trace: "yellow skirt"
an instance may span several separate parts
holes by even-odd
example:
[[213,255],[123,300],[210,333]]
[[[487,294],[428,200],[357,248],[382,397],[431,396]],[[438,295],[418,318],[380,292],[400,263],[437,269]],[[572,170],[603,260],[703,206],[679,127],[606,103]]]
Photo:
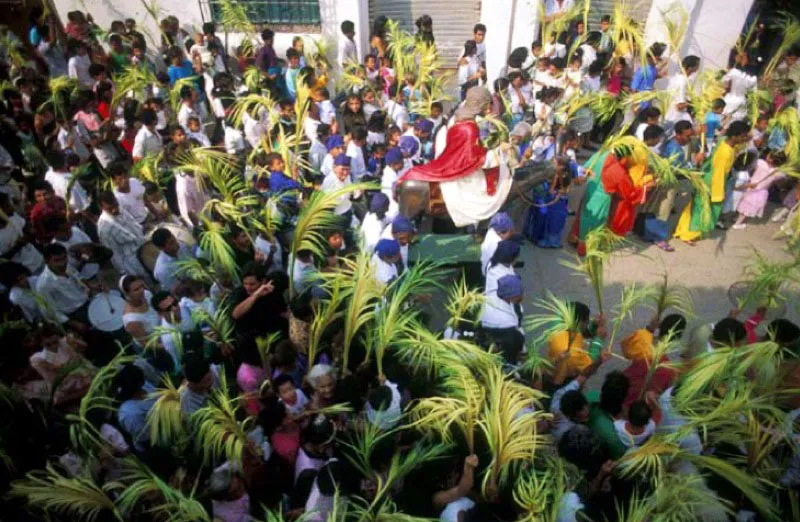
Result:
[[690,228],[692,217],[692,212],[693,202],[690,202],[684,209],[679,219],[674,235],[675,238],[685,241],[695,241],[701,238],[701,231],[692,231]]

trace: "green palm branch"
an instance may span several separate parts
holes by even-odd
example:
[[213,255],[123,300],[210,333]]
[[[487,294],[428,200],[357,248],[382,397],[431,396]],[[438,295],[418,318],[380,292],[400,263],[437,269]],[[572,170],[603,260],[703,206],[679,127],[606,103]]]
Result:
[[787,51],[800,42],[800,23],[795,16],[783,12],[782,15],[777,19],[773,25],[773,29],[777,30],[781,37],[780,43],[772,58],[768,63],[763,72],[763,77],[771,77],[777,67],[785,55]]
[[207,254],[212,265],[227,276],[235,280],[238,280],[238,269],[232,248],[226,237],[226,227],[217,221],[213,221],[202,215],[200,217],[203,224],[203,230],[200,235],[200,239],[199,243],[202,250]]
[[357,334],[361,331],[372,321],[375,310],[382,291],[380,284],[375,275],[375,270],[368,253],[362,252],[354,261],[344,260],[346,273],[350,274],[350,285],[347,291],[347,299],[344,311],[344,316],[342,364],[342,368],[348,368],[350,351]]
[[113,483],[100,487],[91,480],[84,477],[70,477],[61,473],[48,463],[44,470],[35,470],[28,473],[25,478],[11,483],[11,495],[25,498],[27,503],[47,513],[61,515],[91,522],[95,520],[102,515],[109,515],[116,520],[123,521],[124,519],[111,497],[112,492],[116,489],[117,485]]
[[374,473],[371,463],[371,459],[372,453],[378,443],[396,435],[396,430],[383,430],[375,423],[369,422],[364,419],[360,419],[360,422],[355,423],[354,429],[350,431],[346,440],[341,441],[342,448],[344,457],[365,477],[372,477]]
[[[270,127],[277,123],[279,117],[272,112],[277,102],[268,94],[261,94],[257,82],[252,86],[248,83],[248,90],[251,92],[245,96],[237,98],[231,109],[231,118],[235,125],[242,125],[245,113],[255,118],[266,111],[269,116]],[[254,67],[250,67],[245,73],[245,82],[254,82],[260,81],[260,72]]]
[[[392,488],[411,472],[422,464],[441,457],[451,450],[451,446],[444,444],[434,444],[423,441],[418,443],[410,450],[404,454],[397,452],[393,455],[386,476],[376,475],[377,489],[375,497],[367,510],[373,513],[381,513],[381,505],[387,503],[387,497]],[[380,520],[387,520],[383,516]],[[390,516],[388,520],[393,520]]]
[[749,264],[744,267],[744,274],[751,287],[746,295],[737,304],[738,309],[742,309],[755,303],[759,306],[764,306],[768,308],[774,308],[786,302],[788,298],[782,291],[788,283],[800,283],[800,255],[788,261],[774,261],[765,255],[763,251],[753,248],[753,255]]
[[454,284],[449,293],[449,298],[446,307],[450,317],[448,320],[447,325],[454,328],[463,323],[475,324],[479,318],[485,302],[485,297],[481,291],[477,289],[469,289],[466,280],[463,276],[458,282]]
[[639,396],[639,400],[644,400],[656,371],[660,368],[671,367],[672,363],[664,361],[665,357],[675,354],[680,350],[681,344],[679,339],[675,339],[676,336],[674,331],[670,331],[664,335],[662,335],[654,345],[652,358],[648,363],[648,371],[645,377],[644,383]]
[[177,267],[176,274],[180,279],[186,279],[200,282],[207,285],[217,282],[215,275],[211,267],[206,265],[194,257],[182,259],[176,262]]
[[149,67],[141,67],[131,66],[125,68],[122,73],[118,74],[114,77],[114,93],[112,99],[112,107],[117,107],[122,100],[130,96],[131,94],[141,99],[148,87],[158,83],[154,73]]
[[565,331],[569,333],[569,347],[576,335],[580,333],[580,325],[576,317],[574,304],[559,298],[548,290],[545,297],[536,300],[535,306],[542,311],[526,317],[524,323],[526,331],[539,332],[534,338],[533,342],[534,352],[538,352],[541,346],[546,345],[552,335]]
[[653,520],[666,521],[693,520],[701,519],[705,513],[724,513],[733,514],[733,506],[728,502],[720,498],[708,488],[702,476],[694,474],[680,476],[668,475],[650,495],[642,497],[637,493],[633,495],[627,505],[617,505],[617,513],[618,519],[628,522],[645,522]]
[[665,268],[662,278],[662,283],[653,287],[653,291],[651,295],[652,304],[655,308],[657,316],[660,320],[668,309],[673,309],[688,319],[694,318],[694,305],[690,291],[686,287],[675,285],[671,285],[669,281],[668,273]]
[[492,457],[482,482],[482,491],[489,499],[495,496],[499,487],[506,485],[513,471],[519,468],[522,463],[533,459],[537,450],[548,443],[548,437],[537,433],[537,421],[548,417],[538,405],[544,395],[533,389],[515,382],[503,374],[501,368],[496,367],[488,375],[484,384],[486,388],[486,399],[483,413],[478,424],[483,434]]
[[547,455],[543,459],[543,469],[530,469],[520,475],[515,486],[513,493],[514,501],[523,513],[517,522],[557,522],[561,503],[563,498],[578,481],[578,472],[575,468],[556,456]]
[[147,499],[149,504],[158,499],[159,503],[146,509],[145,512],[150,514],[156,519],[164,518],[170,522],[211,522],[211,518],[203,506],[194,496],[196,485],[188,496],[182,491],[171,486],[135,457],[127,457],[123,462],[119,482],[125,484],[125,488],[119,495],[116,502],[122,512],[128,514],[140,510],[143,499]]
[[167,375],[162,380],[164,387],[157,390],[149,395],[149,399],[155,399],[155,403],[147,415],[147,421],[150,431],[150,441],[159,446],[168,447],[185,435],[185,429],[181,408],[179,391],[171,381]]
[[195,88],[198,80],[198,76],[193,75],[184,78],[178,79],[172,87],[170,88],[169,95],[170,108],[172,109],[172,114],[178,114],[180,108],[181,102],[180,92],[183,87],[188,85]]
[[149,155],[143,158],[134,165],[132,171],[132,176],[138,179],[151,182],[160,187],[164,187],[168,180],[163,170],[160,165],[164,158],[164,153],[161,152],[155,155]]
[[324,286],[329,295],[328,299],[324,301],[315,301],[312,305],[314,309],[314,316],[309,327],[308,359],[312,364],[316,359],[316,355],[319,351],[323,337],[330,325],[342,318],[344,315],[343,305],[346,294],[345,283],[342,277],[331,277]]
[[772,100],[772,95],[768,89],[759,88],[755,88],[747,92],[746,97],[746,102],[748,118],[749,121],[753,127],[756,125],[758,118],[763,112],[768,111],[771,106]]
[[65,100],[69,104],[69,99],[71,94],[76,92],[78,85],[77,80],[64,76],[50,78],[48,82],[48,88],[51,96],[45,102],[52,105],[53,111],[57,118],[68,119],[68,113],[69,107],[64,105]]
[[[694,83],[694,88],[687,91],[688,100],[692,106],[695,112],[695,120],[704,125],[706,116],[712,109],[714,101],[724,96],[726,91],[724,86],[716,73],[712,71],[702,71],[698,76]],[[702,148],[705,149],[705,131],[700,134]]]
[[192,318],[196,324],[204,324],[208,326],[212,337],[205,336],[210,342],[225,344],[229,346],[234,346],[235,340],[235,329],[231,314],[232,312],[232,305],[218,307],[213,316],[201,307],[196,308],[192,313]]
[[237,465],[241,469],[243,454],[248,444],[247,434],[255,420],[251,416],[243,421],[237,420],[237,412],[239,408],[239,398],[230,398],[227,394],[227,387],[223,376],[219,388],[214,390],[211,398],[204,407],[200,408],[190,416],[189,420],[195,434],[196,447],[202,453],[203,461],[207,464],[225,459]]
[[634,11],[637,6],[635,1],[629,0],[615,0],[613,7],[613,12],[611,18],[610,32],[612,41],[618,46],[622,43],[628,46],[632,53],[639,56],[641,61],[642,67],[646,65],[647,52],[644,52],[647,48],[643,24],[638,23],[634,15]]
[[[341,197],[347,197],[356,191],[373,189],[378,188],[372,184],[361,183],[349,185],[341,189],[329,192],[317,192],[313,193],[299,214],[295,226],[295,230],[290,249],[290,259],[296,259],[298,250],[310,250],[316,257],[324,257],[325,251],[326,239],[323,235],[323,231],[337,224],[337,217],[332,213]],[[290,280],[293,280],[294,273],[294,262],[289,265]],[[293,287],[290,292],[293,298],[294,292]]]
[[638,307],[648,304],[648,301],[652,300],[654,293],[653,288],[648,286],[639,286],[635,282],[627,284],[622,290],[620,300],[614,311],[616,317],[613,323],[607,347],[608,352],[612,350],[619,331],[623,322],[631,317]]
[[[770,132],[776,128],[784,132],[786,136],[786,143],[784,150],[787,156],[789,167],[794,167],[796,171],[797,164],[800,160],[800,152],[797,151],[800,146],[800,118],[798,118],[797,111],[790,107],[783,109],[775,114],[775,115],[770,121],[768,128]],[[782,171],[787,170],[782,167]]]
[[574,263],[561,262],[566,266],[585,276],[593,289],[598,306],[598,310],[602,314],[603,310],[604,270],[611,258],[614,249],[625,243],[625,240],[606,227],[601,227],[588,233],[585,240],[586,248],[586,254],[583,260],[579,259]]

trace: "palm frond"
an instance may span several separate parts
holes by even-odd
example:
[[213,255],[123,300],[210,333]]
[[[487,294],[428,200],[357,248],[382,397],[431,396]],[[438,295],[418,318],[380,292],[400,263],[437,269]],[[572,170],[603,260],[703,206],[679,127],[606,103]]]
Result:
[[613,250],[626,242],[623,238],[617,235],[605,226],[589,232],[585,237],[586,254],[583,260],[579,259],[574,263],[563,262],[564,265],[584,275],[593,288],[599,311],[602,315],[603,308],[604,270],[611,257]]
[[457,328],[461,324],[465,323],[475,325],[480,315],[485,301],[485,297],[481,291],[477,289],[471,289],[467,286],[466,279],[462,277],[458,282],[454,284],[449,293],[449,298],[446,307],[449,314],[448,325],[453,328]]
[[375,275],[375,270],[368,253],[363,252],[353,261],[345,261],[347,270],[351,275],[351,284],[347,292],[347,300],[344,312],[343,345],[342,360],[343,368],[348,368],[350,350],[357,335],[373,318],[373,314],[382,292],[381,286]]
[[622,289],[620,300],[614,311],[616,316],[611,331],[607,347],[609,351],[613,349],[616,338],[623,322],[632,316],[637,307],[648,303],[652,298],[654,294],[653,288],[648,286],[639,286],[634,282],[628,284]]
[[168,377],[161,379],[165,387],[150,393],[149,398],[156,399],[146,418],[150,429],[150,440],[155,444],[167,448],[185,434],[180,402],[180,396],[179,391]]
[[103,514],[108,514],[116,520],[123,521],[124,519],[111,497],[111,491],[117,487],[114,483],[101,487],[95,484],[92,480],[82,477],[72,478],[60,473],[49,462],[43,470],[36,470],[28,473],[25,478],[11,483],[11,494],[18,497],[24,497],[28,504],[36,507],[47,513],[57,514],[81,520],[93,521]]
[[770,77],[783,59],[787,51],[800,42],[800,23],[795,16],[783,12],[773,25],[773,27],[781,36],[780,43],[772,58],[764,69],[763,76]]
[[686,287],[675,285],[670,285],[667,269],[665,269],[663,274],[662,283],[654,287],[651,297],[652,303],[655,308],[657,317],[662,318],[665,312],[669,309],[673,309],[688,319],[694,318],[694,305],[690,291]]

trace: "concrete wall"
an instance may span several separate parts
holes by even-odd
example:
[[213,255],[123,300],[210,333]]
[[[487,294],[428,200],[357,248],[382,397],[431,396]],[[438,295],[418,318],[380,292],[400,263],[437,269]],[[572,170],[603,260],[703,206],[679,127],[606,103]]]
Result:
[[515,47],[524,47],[528,49],[538,33],[538,0],[482,0],[480,22],[487,26],[487,75],[490,86],[497,77],[500,69],[505,65],[507,57]]
[[[148,38],[148,44],[157,44],[159,38],[158,25],[147,12],[140,0],[130,0],[123,2],[116,0],[53,0],[62,20],[66,23],[66,13],[73,10],[89,11],[99,26],[107,29],[113,20],[135,19],[140,29]],[[356,29],[356,42],[362,57],[363,50],[367,48],[369,35],[368,0],[320,0],[321,33],[302,33],[303,36],[318,37],[322,35],[331,42],[329,59],[335,62],[341,22],[348,20],[354,21]],[[182,27],[192,34],[202,27],[204,13],[206,22],[210,20],[207,4],[203,6],[203,14],[198,0],[158,0],[160,20],[171,14],[178,18]],[[299,33],[277,32],[275,40],[275,48],[280,58],[285,56],[285,51],[291,46],[292,38]],[[229,48],[233,49],[241,40],[241,35],[231,34],[228,40]],[[219,36],[224,39],[224,34],[220,31]]]

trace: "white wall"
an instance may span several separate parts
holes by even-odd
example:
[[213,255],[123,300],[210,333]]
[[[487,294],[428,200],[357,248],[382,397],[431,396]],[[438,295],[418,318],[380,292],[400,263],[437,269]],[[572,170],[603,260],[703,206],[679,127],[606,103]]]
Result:
[[[112,21],[133,18],[148,38],[148,45],[159,43],[158,25],[146,11],[139,0],[128,0],[124,2],[117,0],[53,0],[62,20],[66,23],[66,13],[73,10],[88,10],[101,28],[108,29]],[[335,63],[341,22],[349,19],[356,25],[356,43],[362,56],[368,44],[369,28],[367,0],[320,0],[321,33],[330,43],[330,60]],[[161,0],[157,3],[160,9],[159,19],[172,14],[179,19],[181,26],[192,34],[201,28],[203,21],[203,16],[198,0]],[[275,48],[279,57],[283,57],[296,33],[278,32],[275,38]],[[241,35],[230,34],[228,42],[231,51],[241,40]],[[320,33],[311,33],[302,36],[319,37]],[[218,34],[224,41],[224,34],[218,30]],[[206,9],[206,22],[211,18]]]
[[482,0],[480,22],[486,26],[487,30],[486,36],[487,68],[487,78],[490,88],[496,78],[501,67],[505,64],[507,57],[511,50],[510,43],[510,38],[512,30],[514,3],[526,0]]
[[748,14],[754,2],[750,0],[654,0],[647,20],[646,35],[649,44],[659,40],[666,43],[662,12],[667,10],[677,1],[681,3],[690,15],[686,39],[680,52],[681,56],[695,55],[701,58],[701,67],[715,69],[726,68],[730,50],[735,44],[743,28]]

